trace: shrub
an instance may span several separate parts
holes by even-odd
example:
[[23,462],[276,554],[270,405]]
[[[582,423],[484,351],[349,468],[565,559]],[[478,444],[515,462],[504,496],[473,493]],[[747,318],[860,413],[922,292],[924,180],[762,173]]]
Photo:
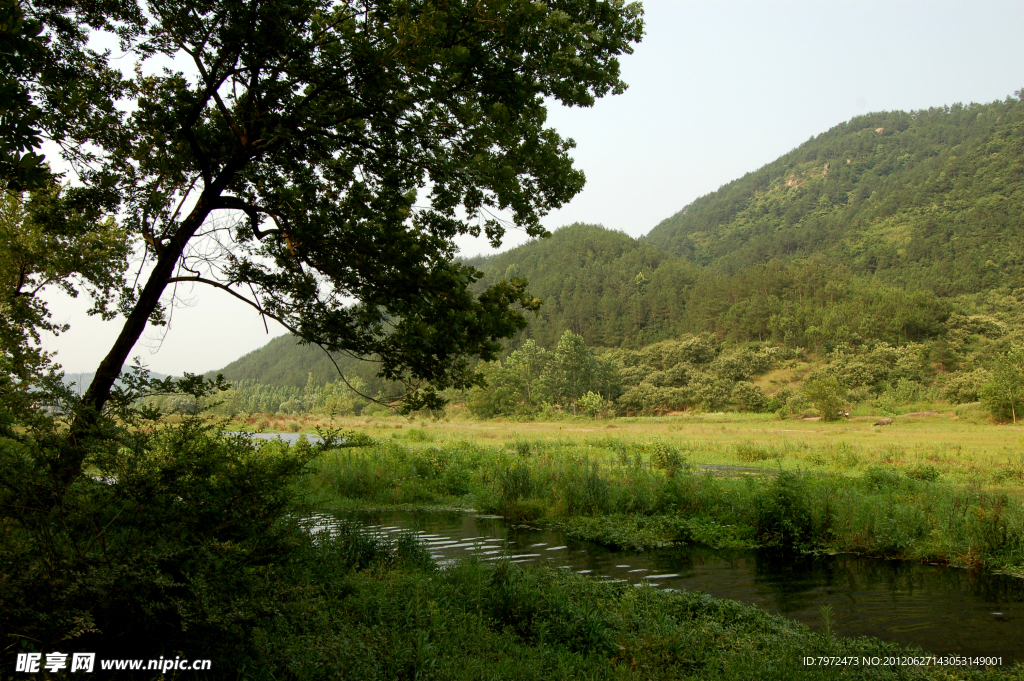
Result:
[[994,417],[999,420],[1016,422],[1019,415],[1024,415],[1024,346],[1013,345],[1004,355],[1000,357],[993,368],[991,380],[984,386],[980,393],[981,401]]
[[733,401],[739,410],[745,412],[758,413],[764,411],[768,401],[767,397],[761,388],[749,382],[738,382],[733,389]]
[[678,471],[686,465],[686,459],[675,447],[661,440],[657,440],[650,446],[651,452],[651,465],[657,469],[665,470],[669,477],[673,477]]
[[834,374],[819,374],[808,381],[804,388],[804,394],[807,399],[815,408],[823,420],[828,421],[839,420],[846,403],[848,395],[847,386],[840,377]]
[[68,486],[50,476],[44,463],[79,445],[58,437],[31,445],[0,442],[4,533],[0,533],[0,598],[0,628],[57,651],[70,645],[97,651],[132,651],[140,657],[154,656],[165,650],[231,648],[254,626],[275,612],[276,584],[286,590],[292,588],[274,577],[310,540],[298,521],[301,511],[288,488],[312,454],[300,458],[284,443],[254,441],[242,436],[228,436],[203,423],[200,417],[188,416],[178,425],[151,430],[120,430],[108,425],[107,436],[90,442],[87,463],[93,474],[77,476]]
[[763,411],[780,413],[782,415],[789,399],[794,396],[794,392],[791,388],[783,387],[771,395],[766,397],[763,407]]
[[811,541],[813,533],[813,519],[807,502],[808,492],[805,483],[798,475],[785,471],[779,473],[773,482],[766,486],[756,498],[754,512],[757,535],[765,543],[785,548],[793,547]]
[[964,404],[976,402],[980,399],[981,390],[991,379],[991,373],[984,369],[977,369],[970,372],[958,372],[950,376],[943,389],[943,394],[946,399],[953,404]]
[[605,399],[600,395],[591,391],[589,391],[579,399],[578,404],[581,410],[593,418],[596,418],[605,408]]

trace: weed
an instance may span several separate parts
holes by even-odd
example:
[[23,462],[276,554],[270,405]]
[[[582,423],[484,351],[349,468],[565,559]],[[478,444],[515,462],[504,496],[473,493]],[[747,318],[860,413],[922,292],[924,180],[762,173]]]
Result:
[[936,482],[941,476],[941,471],[935,466],[931,464],[920,464],[907,470],[908,477],[918,480],[929,482]]
[[782,459],[783,454],[779,449],[771,447],[756,444],[750,441],[735,445],[735,452],[738,459],[745,462],[753,462]]
[[426,430],[421,428],[410,428],[405,435],[410,442],[431,442],[435,439],[432,434]]

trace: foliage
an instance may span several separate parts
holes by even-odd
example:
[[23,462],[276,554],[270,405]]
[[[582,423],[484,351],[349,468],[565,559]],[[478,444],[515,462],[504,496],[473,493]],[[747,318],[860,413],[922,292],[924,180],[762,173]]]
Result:
[[[495,566],[470,560],[440,571],[401,565],[352,570],[337,556],[347,551],[347,541],[319,546],[300,591],[280,604],[283,616],[270,619],[253,632],[251,667],[246,670],[252,678],[339,679],[535,679],[539,678],[640,679],[833,679],[836,670],[823,666],[804,666],[803,656],[842,658],[896,657],[921,654],[868,638],[848,639],[815,633],[805,626],[734,601],[716,599],[698,592],[666,593],[658,589],[606,583],[551,568],[500,563]],[[867,672],[851,671],[850,678],[948,679],[948,672],[920,666],[907,671],[881,667]],[[957,679],[1007,679],[1004,670],[965,670],[956,672]]]
[[610,384],[614,379],[609,375],[613,370],[605,364],[601,363],[591,350],[587,348],[582,337],[566,330],[556,347],[553,356],[542,377],[548,387],[552,400],[565,406],[572,405],[573,413],[577,413],[578,400],[596,387],[603,388],[606,394],[611,392]]
[[[842,343],[814,358],[809,353],[770,342],[736,344],[722,341],[710,334],[686,334],[637,349],[600,350],[588,347],[571,331],[563,334],[561,355],[526,338],[502,360],[479,365],[486,384],[466,393],[450,393],[458,401],[464,398],[472,414],[481,417],[550,418],[558,413],[556,403],[568,412],[572,397],[563,391],[570,369],[578,373],[586,390],[577,402],[592,393],[584,413],[595,416],[608,409],[620,414],[654,414],[688,410],[709,411],[776,412],[783,416],[803,413],[814,400],[831,395],[830,412],[860,407],[892,415],[911,405],[935,403],[943,397],[954,404],[976,401],[993,374],[990,370],[1005,352],[1006,342],[1015,337],[1009,324],[990,315],[954,313],[937,341],[896,345],[883,341],[867,341],[854,345]],[[265,373],[288,381],[280,386],[243,380],[221,399],[225,413],[253,411],[327,414],[321,395],[338,392],[336,414],[358,412],[364,404],[358,393],[386,401],[396,394],[393,388],[370,375],[368,384],[356,375],[348,380],[358,392],[330,379],[319,388],[311,370],[303,384],[294,378],[307,360],[319,371],[318,356],[297,353],[294,340],[284,336],[227,368],[242,376],[259,375],[259,367],[270,364]],[[1015,300],[992,292],[976,309],[1002,308],[1007,318],[1024,310]],[[833,385],[822,393],[821,379],[840,382],[846,389]],[[944,366],[961,368],[951,372],[942,371]],[[938,362],[937,346],[946,364]]]
[[951,404],[964,404],[978,401],[983,388],[991,379],[991,373],[984,369],[976,369],[969,372],[958,372],[949,377],[944,386],[944,395]]
[[660,249],[721,271],[744,271],[759,263],[768,263],[820,254],[835,265],[844,264],[856,274],[870,276],[917,291],[930,290],[941,296],[986,290],[1005,285],[1019,286],[1021,249],[1020,226],[1015,217],[1022,194],[1021,162],[1024,107],[1019,93],[1000,102],[948,106],[910,112],[890,111],[859,116],[815,137],[781,158],[699,199],[653,229],[647,240]]
[[146,403],[165,413],[193,413],[200,408],[208,409],[214,413],[230,415],[262,413],[271,414],[293,414],[340,415],[359,413],[368,402],[363,396],[367,391],[362,381],[357,377],[350,377],[347,383],[338,379],[319,386],[310,374],[306,386],[302,389],[286,386],[269,385],[255,381],[242,381],[232,384],[229,389],[202,403],[198,404],[180,395],[161,395],[147,398]]
[[841,377],[830,373],[822,373],[810,379],[804,389],[804,395],[816,409],[823,420],[834,421],[842,417],[848,396],[848,389]]
[[3,0],[0,4],[0,192],[38,189],[46,184],[46,171],[42,157],[31,150],[41,145],[38,128],[31,123],[42,113],[32,101],[27,83],[40,74],[45,53],[45,42],[39,36],[42,27],[36,22],[27,19],[19,0]]
[[[416,445],[416,439],[376,441],[370,446],[331,451],[309,464],[309,474],[300,478],[298,489],[324,502],[349,508],[416,505],[471,507],[504,515],[511,521],[531,521],[555,524],[574,536],[628,549],[645,549],[681,542],[734,547],[764,546],[864,553],[870,555],[999,567],[1019,572],[1024,564],[1024,510],[1005,494],[980,491],[975,481],[971,486],[950,485],[946,471],[959,469],[958,461],[939,466],[931,458],[892,463],[892,453],[867,466],[849,444],[811,448],[743,442],[729,447],[730,461],[766,467],[762,474],[737,478],[719,477],[688,462],[690,452],[662,439],[647,442],[609,438],[590,441],[516,440],[511,451],[457,440]],[[826,473],[811,475],[779,470],[784,459],[799,456],[799,465],[832,463]],[[1024,479],[1020,463],[991,469],[992,482]]]
[[[90,29],[108,30],[126,39],[134,34],[139,18],[134,4],[101,1],[82,4],[71,2],[57,5],[27,0],[3,0],[0,4],[0,193],[44,190],[54,180],[44,159],[38,152],[44,136],[59,145],[66,142],[74,126],[90,125],[97,130],[113,121],[111,100],[121,92],[120,78],[105,57],[88,47]],[[104,187],[97,190],[77,189],[73,193],[80,210],[85,203],[106,202]],[[89,154],[81,149],[68,152],[77,160],[84,160]]]
[[486,385],[474,388],[469,395],[469,408],[478,416],[524,416],[536,414],[546,404],[557,404],[577,414],[579,401],[589,394],[589,407],[584,409],[594,415],[604,407],[604,400],[616,398],[619,381],[617,367],[605,358],[599,357],[583,343],[583,338],[566,330],[554,351],[550,352],[528,340],[506,358],[485,368],[483,374]]
[[748,383],[748,379],[774,367],[779,360],[793,357],[793,353],[764,343],[749,347],[734,347],[727,350],[710,334],[692,336],[687,334],[676,339],[659,342],[639,350],[621,350],[610,353],[610,357],[622,365],[622,381],[625,392],[619,399],[620,408],[628,412],[645,413],[691,409],[718,411],[732,404],[742,409],[758,411],[764,406],[766,396],[761,389]]
[[676,473],[687,466],[686,458],[677,448],[661,440],[656,440],[651,446],[650,460],[652,468],[664,470],[670,478],[674,477]]
[[[122,231],[108,220],[94,221],[95,215],[67,211],[58,220],[49,214],[49,209],[65,200],[64,191],[56,187],[46,187],[29,196],[6,191],[0,197],[0,436],[13,436],[20,429],[37,427],[49,432],[54,426],[46,409],[68,399],[58,373],[40,342],[42,333],[60,334],[67,330],[66,325],[54,321],[40,293],[49,285],[57,285],[67,294],[76,297],[81,290],[93,292],[106,289],[119,280],[126,254]],[[104,314],[111,299],[96,295],[94,310]]]
[[[572,143],[545,126],[547,102],[590,107],[597,98],[624,90],[617,59],[643,36],[642,12],[638,4],[568,0],[552,5],[522,2],[491,4],[302,1],[252,5],[139,2],[87,4],[100,28],[117,35],[123,57],[139,66],[130,78],[109,67],[110,53],[90,55],[111,83],[85,98],[108,115],[41,119],[42,133],[63,139],[62,155],[81,166],[80,178],[94,208],[119,215],[135,249],[144,250],[151,265],[141,283],[120,290],[125,321],[120,339],[98,368],[84,400],[100,410],[131,349],[148,322],[163,319],[162,296],[169,286],[208,285],[226,290],[279,321],[305,341],[379,362],[378,375],[407,386],[410,408],[439,404],[437,390],[471,385],[475,378],[467,356],[495,357],[502,340],[525,326],[525,313],[540,305],[520,279],[497,282],[474,294],[470,289],[480,274],[453,259],[455,235],[483,233],[497,245],[508,222],[540,236],[542,216],[580,192],[584,178],[569,156]],[[73,2],[65,23],[84,42],[87,24]],[[32,83],[47,102],[65,92],[43,77]]]
[[802,479],[791,472],[780,472],[772,483],[765,487],[756,499],[754,523],[758,537],[763,541],[787,548],[810,542],[814,536],[814,523],[808,503],[808,496]]
[[[988,371],[1006,338],[1018,333],[1024,304],[1016,282],[1021,239],[1015,238],[1020,197],[1021,100],[1009,97],[1005,102],[863,116],[834,128],[773,163],[697,201],[640,240],[593,225],[574,224],[505,253],[467,261],[485,274],[476,287],[524,278],[545,305],[509,350],[531,341],[539,348],[553,349],[568,329],[594,348],[608,348],[623,367],[623,396],[618,406],[629,413],[653,413],[684,409],[758,408],[759,396],[745,385],[734,394],[739,377],[700,358],[690,358],[693,377],[653,375],[681,363],[631,354],[678,338],[711,338],[726,359],[749,343],[828,362],[847,384],[855,401],[867,404],[889,393],[878,405],[891,412],[900,381],[912,381],[923,398],[929,385],[950,385],[957,402],[973,397],[975,379]],[[493,411],[509,415],[517,410],[505,405]],[[770,365],[786,361],[780,353]]]
[[[172,383],[148,381],[143,373],[127,379],[108,405],[119,413],[118,421],[100,421],[105,436],[88,441],[87,473],[67,481],[59,463],[76,444],[53,416],[48,426],[39,419],[31,429],[7,433],[0,441],[0,563],[7,578],[0,582],[0,628],[21,634],[24,643],[57,650],[68,643],[111,654],[128,649],[153,657],[166,650],[211,645],[222,650],[275,609],[275,599],[288,590],[281,571],[309,541],[298,520],[300,508],[286,484],[300,472],[311,456],[281,445],[221,434],[202,414],[185,417],[180,424],[155,429],[145,424],[155,413],[133,408],[139,386],[175,390],[200,400],[223,386],[191,376]],[[64,394],[64,406],[78,408],[73,397]]]
[[1024,345],[1012,345],[996,362],[992,369],[992,379],[983,388],[981,392],[982,401],[996,419],[1016,423],[1024,395]]
[[579,408],[592,418],[598,417],[604,410],[606,406],[606,401],[601,395],[592,391],[589,391],[579,399]]

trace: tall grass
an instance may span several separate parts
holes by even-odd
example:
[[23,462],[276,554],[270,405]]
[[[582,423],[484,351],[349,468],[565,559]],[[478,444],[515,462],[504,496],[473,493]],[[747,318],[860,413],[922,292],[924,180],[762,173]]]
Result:
[[[872,465],[857,476],[772,470],[770,465],[787,450],[744,443],[737,448],[752,460],[769,463],[763,474],[721,478],[688,464],[687,451],[662,442],[634,443],[607,438],[583,443],[566,440],[517,441],[506,447],[488,447],[458,439],[422,447],[382,439],[366,447],[329,451],[312,464],[302,483],[307,492],[318,494],[326,504],[357,506],[454,506],[501,514],[510,520],[558,523],[575,536],[636,548],[691,540],[716,546],[762,545],[859,552],[880,556],[1024,571],[1024,506],[1004,493],[944,483],[934,466],[926,462],[904,467]],[[839,444],[818,454],[840,461],[856,458],[856,450]]]

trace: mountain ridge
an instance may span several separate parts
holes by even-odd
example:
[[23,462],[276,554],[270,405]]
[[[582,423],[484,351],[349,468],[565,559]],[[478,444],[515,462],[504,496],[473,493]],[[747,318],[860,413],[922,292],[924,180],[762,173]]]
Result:
[[[953,313],[992,312],[1013,325],[1024,280],[1024,106],[1019,96],[988,104],[955,105],[912,112],[883,112],[856,117],[816,136],[772,162],[697,199],[638,238],[596,225],[572,224],[502,253],[463,259],[483,272],[479,288],[504,278],[525,277],[545,305],[523,333],[509,343],[510,350],[528,338],[551,348],[566,329],[582,335],[589,346],[637,348],[687,333],[711,333],[728,342],[770,341],[813,351],[880,341],[895,344],[933,339],[945,333],[944,321]],[[284,353],[285,343],[275,338],[273,351],[249,353],[244,373],[234,362],[223,370],[229,379],[257,378],[298,384],[302,366],[319,379],[326,358],[305,357],[306,350]]]

